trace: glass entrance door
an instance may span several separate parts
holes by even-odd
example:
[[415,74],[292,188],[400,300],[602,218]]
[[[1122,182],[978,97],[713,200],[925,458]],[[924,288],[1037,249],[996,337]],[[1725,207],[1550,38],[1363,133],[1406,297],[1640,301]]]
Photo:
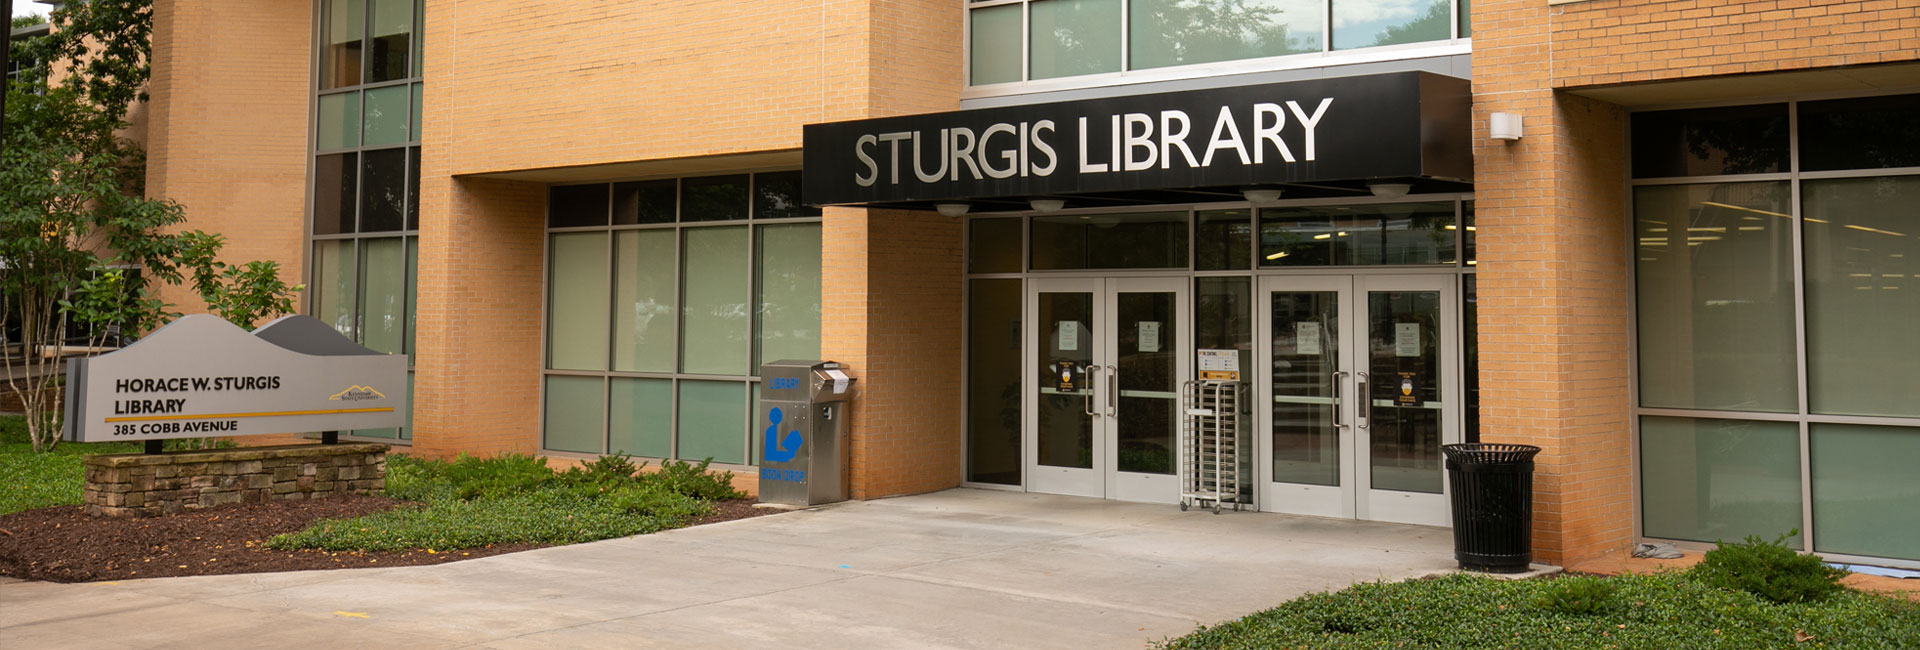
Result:
[[1164,503],[1177,502],[1178,387],[1190,374],[1188,280],[1183,278],[1077,278],[1031,280],[1027,308],[1032,316],[1026,355],[1031,381],[1027,396],[1028,486],[1032,491]]
[[1261,412],[1262,508],[1268,511],[1437,525],[1450,522],[1439,445],[1458,441],[1457,413],[1459,337],[1451,276],[1270,276],[1260,280],[1261,358],[1268,360],[1265,381],[1257,381],[1257,401],[1272,405]]

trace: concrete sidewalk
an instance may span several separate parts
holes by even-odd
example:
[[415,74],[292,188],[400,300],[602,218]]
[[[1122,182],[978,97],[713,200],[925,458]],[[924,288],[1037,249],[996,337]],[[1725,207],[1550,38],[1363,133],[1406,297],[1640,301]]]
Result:
[[512,648],[1135,648],[1301,596],[1369,580],[1394,580],[1449,571],[1454,566],[1448,529],[1260,514],[1183,512],[1168,506],[958,488],[935,494],[846,504],[636,537],[512,554],[436,566],[158,579],[68,585],[18,582],[0,583],[0,646],[7,648],[301,647]]

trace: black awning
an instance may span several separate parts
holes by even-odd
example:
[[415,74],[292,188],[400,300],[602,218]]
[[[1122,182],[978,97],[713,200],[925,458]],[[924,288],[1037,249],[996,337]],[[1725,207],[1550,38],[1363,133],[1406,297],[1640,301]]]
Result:
[[1464,191],[1472,175],[1469,81],[1426,72],[1394,73],[1096,99],[809,125],[804,132],[805,197],[811,205],[852,204],[919,206],[951,201],[1019,205],[1030,197],[1062,197],[1090,204],[1232,201],[1243,187],[1288,187],[1288,197],[1364,194],[1368,181],[1411,182],[1417,191]]

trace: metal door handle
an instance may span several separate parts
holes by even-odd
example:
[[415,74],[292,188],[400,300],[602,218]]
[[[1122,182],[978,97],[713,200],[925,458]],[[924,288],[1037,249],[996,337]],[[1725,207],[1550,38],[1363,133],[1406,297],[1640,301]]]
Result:
[[1100,366],[1089,365],[1083,370],[1086,376],[1087,384],[1083,393],[1083,414],[1090,416],[1097,417],[1101,415],[1093,410],[1092,401],[1092,396],[1094,392],[1094,375],[1100,370]]
[[1370,411],[1371,401],[1369,387],[1369,374],[1365,372],[1356,372],[1357,382],[1357,427],[1361,429],[1369,429]]
[[1348,425],[1342,421],[1341,413],[1342,409],[1341,401],[1343,381],[1348,373],[1344,371],[1335,371],[1331,375],[1333,399],[1332,409],[1333,415],[1333,423],[1336,428],[1344,428]]
[[1109,380],[1108,405],[1107,416],[1112,417],[1117,415],[1117,395],[1120,389],[1119,384],[1119,374],[1117,366],[1111,365],[1105,366],[1110,378]]

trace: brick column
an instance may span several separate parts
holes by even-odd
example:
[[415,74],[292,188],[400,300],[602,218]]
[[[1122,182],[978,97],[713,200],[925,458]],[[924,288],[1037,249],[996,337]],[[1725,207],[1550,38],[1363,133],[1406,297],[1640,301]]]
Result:
[[[1471,6],[1474,28],[1475,193],[1477,201],[1480,353],[1483,441],[1533,444],[1545,448],[1535,463],[1534,552],[1539,561],[1567,564],[1626,550],[1632,541],[1633,515],[1628,399],[1629,341],[1624,147],[1625,112],[1614,105],[1551,91],[1550,68],[1541,64],[1549,48],[1550,8],[1541,0],[1481,0]],[[1525,138],[1512,143],[1489,139],[1486,120],[1493,111],[1524,115]]]
[[859,500],[925,492],[958,486],[963,468],[961,417],[962,336],[961,221],[929,212],[829,207],[824,214],[823,241],[822,357],[849,365],[850,374],[860,379],[851,412],[851,496]]

